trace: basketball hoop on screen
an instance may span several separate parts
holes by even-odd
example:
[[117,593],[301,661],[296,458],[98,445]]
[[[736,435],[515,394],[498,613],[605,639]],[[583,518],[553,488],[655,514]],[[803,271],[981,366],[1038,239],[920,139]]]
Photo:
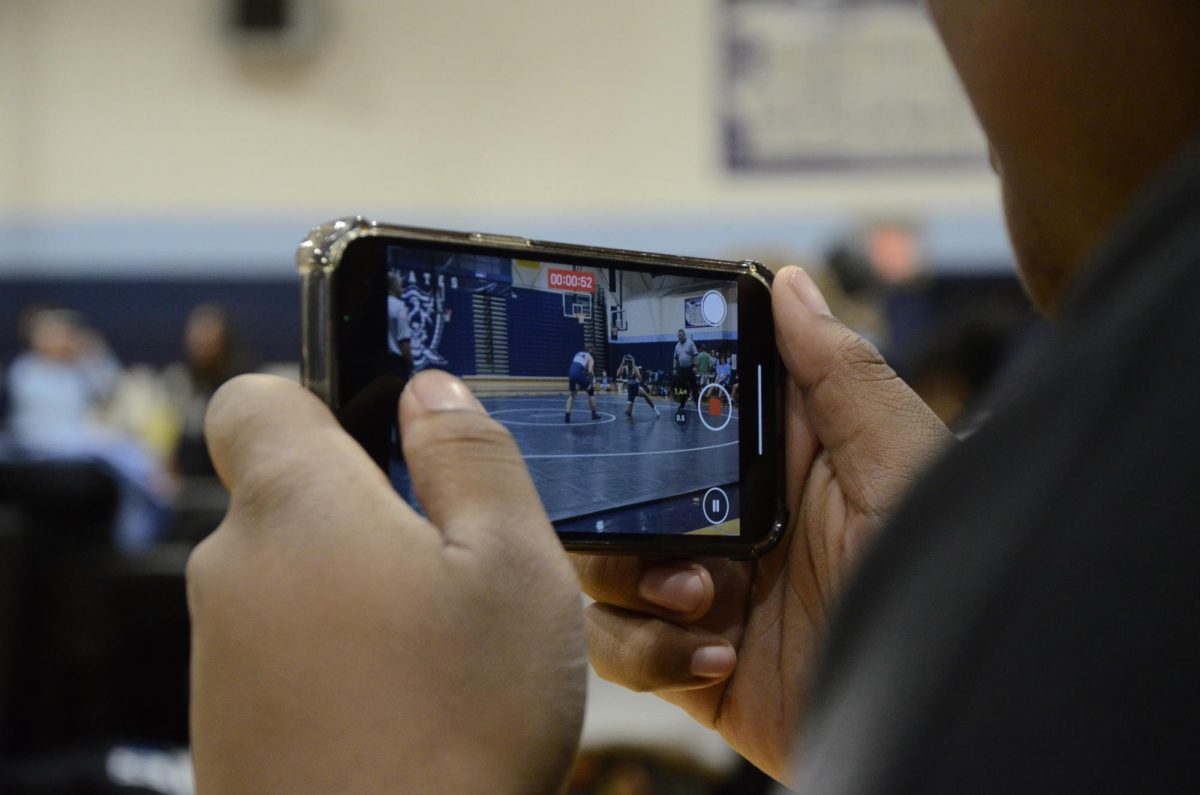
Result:
[[582,325],[586,324],[586,320],[584,311],[580,309],[575,309],[574,316],[578,323]]

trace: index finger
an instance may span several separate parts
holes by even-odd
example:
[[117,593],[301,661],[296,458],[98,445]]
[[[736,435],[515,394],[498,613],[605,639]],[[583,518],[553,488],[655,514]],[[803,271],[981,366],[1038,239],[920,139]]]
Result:
[[[269,513],[276,521],[254,523],[259,530],[292,525],[280,519],[290,513],[309,518],[315,513],[329,514],[328,531],[334,533],[350,529],[336,520],[335,513],[344,506],[370,507],[396,513],[398,526],[430,528],[395,493],[387,479],[356,441],[346,434],[328,408],[307,390],[285,379],[263,375],[245,375],[231,380],[221,387],[211,400],[205,421],[205,434],[216,472],[231,495],[231,509],[258,519]],[[295,526],[312,526],[298,521]]]

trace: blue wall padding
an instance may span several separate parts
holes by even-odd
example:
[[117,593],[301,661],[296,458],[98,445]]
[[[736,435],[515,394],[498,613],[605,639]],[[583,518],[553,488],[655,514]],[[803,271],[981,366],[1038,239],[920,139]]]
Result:
[[226,309],[250,362],[298,361],[300,356],[300,283],[290,275],[285,279],[179,279],[165,280],[109,278],[61,280],[37,279],[6,279],[0,282],[0,369],[24,348],[18,336],[18,318],[22,310],[35,304],[49,304],[77,310],[104,335],[116,355],[125,363],[145,363],[158,367],[181,359],[184,322],[189,311],[199,303],[217,303]]
[[513,376],[534,377],[566,377],[572,357],[584,347],[584,326],[574,318],[562,316],[562,293],[514,287],[508,305],[508,337],[510,372]]

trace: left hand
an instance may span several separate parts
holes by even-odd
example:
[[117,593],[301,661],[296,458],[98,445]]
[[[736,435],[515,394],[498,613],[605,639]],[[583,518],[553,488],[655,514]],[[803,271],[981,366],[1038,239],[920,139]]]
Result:
[[416,494],[430,517],[420,517],[396,495],[387,479],[316,398],[292,383],[259,375],[231,380],[214,398],[205,424],[214,463],[232,498],[223,524],[197,548],[188,564],[188,592],[193,624],[191,721],[197,792],[446,792],[547,793],[559,791],[573,761],[582,721],[586,661],[578,582],[548,521],[515,443],[504,428],[490,419],[462,382],[442,372],[415,376],[399,402],[404,448]]
[[882,523],[927,465],[953,442],[953,436],[917,395],[890,369],[872,345],[835,319],[811,278],[796,268],[779,272],[771,295],[780,355],[788,371],[783,440],[790,524],[787,535],[770,553],[754,561],[664,559],[659,556],[575,556],[584,590],[597,601],[587,611],[592,662],[600,676],[633,689],[653,692],[684,709],[701,724],[717,730],[732,747],[765,772],[786,783],[794,764],[792,751],[807,708],[809,692],[828,618]]

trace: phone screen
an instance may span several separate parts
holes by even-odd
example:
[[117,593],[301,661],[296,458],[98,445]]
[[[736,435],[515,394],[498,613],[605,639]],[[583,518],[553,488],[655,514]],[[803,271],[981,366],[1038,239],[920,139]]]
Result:
[[[385,249],[387,294],[386,346],[389,364],[398,374],[438,368],[462,376],[492,417],[507,428],[516,440],[549,516],[560,534],[695,534],[737,536],[741,533],[740,447],[747,436],[741,411],[743,369],[739,367],[737,276],[686,275],[546,261],[390,243]],[[393,452],[386,467],[394,487],[410,502],[417,503],[403,459]],[[762,445],[761,418],[756,438]]]
[[782,535],[787,516],[782,501],[782,455],[779,444],[780,370],[771,311],[770,275],[761,265],[526,240],[522,238],[372,224],[327,248],[323,241],[313,252],[332,252],[333,269],[302,269],[305,279],[305,381],[332,406],[344,428],[384,470],[398,493],[420,510],[403,453],[395,408],[400,391],[414,372],[439,368],[462,378],[494,420],[511,431],[553,524],[567,549],[594,552],[745,557],[762,554]]

